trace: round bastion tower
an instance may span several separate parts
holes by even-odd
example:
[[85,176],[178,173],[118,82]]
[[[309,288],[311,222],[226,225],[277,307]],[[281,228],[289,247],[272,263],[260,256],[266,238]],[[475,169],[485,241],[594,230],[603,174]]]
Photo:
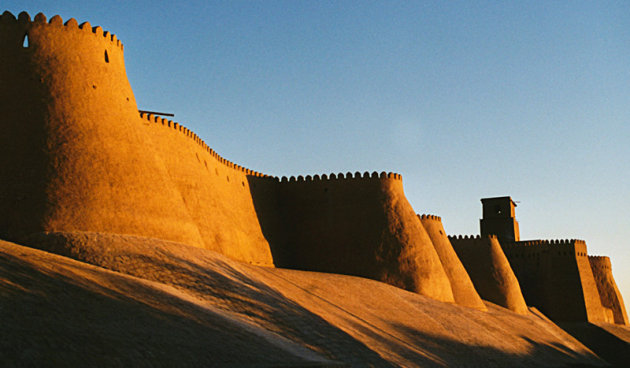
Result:
[[47,21],[41,12],[32,21],[27,13],[22,13],[16,18],[7,11],[0,18],[0,173],[0,237],[11,240],[17,240],[30,234],[49,231],[94,231],[157,237],[197,245],[203,244],[199,232],[191,220],[184,203],[154,150],[144,143],[147,138],[139,123],[136,102],[125,72],[122,44],[115,36],[87,23],[79,24],[72,18],[64,24],[58,15]]

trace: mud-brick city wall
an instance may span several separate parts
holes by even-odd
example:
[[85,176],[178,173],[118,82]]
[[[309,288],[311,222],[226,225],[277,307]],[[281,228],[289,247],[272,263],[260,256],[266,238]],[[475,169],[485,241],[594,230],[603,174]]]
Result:
[[474,308],[485,311],[487,309],[481,298],[477,292],[465,268],[454,250],[450,241],[447,236],[440,217],[439,216],[422,214],[418,216],[421,223],[427,232],[438,255],[449,280],[455,301],[457,304]]
[[612,273],[612,265],[609,257],[601,256],[588,256],[588,258],[599,293],[602,305],[609,310],[612,315],[612,322],[619,324],[623,324],[628,325],[628,318],[623,300],[617,286]]
[[477,291],[482,298],[521,314],[526,314],[528,310],[517,278],[512,269],[508,260],[501,247],[496,236],[452,236],[448,238],[471,279]]
[[241,167],[224,159],[211,149],[194,133],[177,123],[151,115],[142,115],[138,124],[145,128],[150,139],[147,143],[151,146],[165,166],[169,176],[181,197],[188,213],[199,231],[204,247],[221,253],[235,259],[259,265],[274,265],[268,242],[263,235],[252,198],[248,176],[257,177],[265,181],[276,183],[274,179]]
[[520,283],[527,303],[538,308],[553,320],[558,321],[589,321],[593,322],[605,320],[605,316],[590,266],[588,262],[586,245],[584,241],[578,240],[537,240],[533,241],[509,242],[505,241],[501,244]]
[[[453,301],[450,284],[430,239],[404,195],[401,177],[397,174],[357,173],[347,174],[283,178],[274,189],[261,182],[254,194],[265,234],[270,241],[277,266],[361,276],[379,280],[444,301]],[[268,193],[276,192],[276,203],[269,201]],[[274,220],[274,213],[281,217]],[[265,218],[265,214],[270,214],[272,218]]]
[[46,231],[91,231],[145,235],[193,244],[201,241],[198,233],[156,153],[144,143],[149,139],[137,124],[137,106],[125,72],[122,43],[114,36],[88,23],[80,25],[73,18],[64,23],[58,15],[47,21],[44,15],[38,14],[33,21],[23,12],[17,19],[8,12],[0,16],[0,110],[3,114],[0,141],[0,171],[4,174],[0,186],[0,234],[7,239],[17,239],[30,233]]

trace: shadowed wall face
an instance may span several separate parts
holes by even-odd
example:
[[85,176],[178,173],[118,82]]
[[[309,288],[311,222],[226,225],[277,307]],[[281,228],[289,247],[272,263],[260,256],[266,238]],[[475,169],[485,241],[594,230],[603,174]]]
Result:
[[554,321],[582,321],[597,322],[605,320],[604,310],[601,304],[591,269],[588,263],[586,245],[583,241],[573,240],[552,241],[537,240],[518,242],[505,242],[501,244],[519,281],[528,305],[534,306]]
[[526,314],[528,310],[518,281],[495,235],[489,237],[465,238],[450,237],[452,245],[467,271],[479,294],[482,298],[521,314]]
[[48,113],[44,107],[51,99],[43,82],[44,74],[32,57],[32,48],[23,48],[24,38],[31,23],[23,16],[17,21],[11,14],[5,14],[0,17],[0,128],[2,132],[0,136],[0,233],[3,238],[14,239],[22,234],[39,230],[46,210],[45,190],[47,173],[46,125],[34,123],[44,121]]
[[275,211],[268,209],[275,206],[281,219],[261,219],[266,237],[271,240],[276,266],[353,275],[375,279],[440,300],[452,302],[453,297],[450,284],[428,235],[418,220],[415,213],[405,198],[400,179],[374,176],[361,178],[359,173],[353,177],[339,178],[310,179],[280,183],[277,189],[277,203],[256,195],[269,192],[269,188],[254,190],[254,197],[260,217],[273,216]]
[[427,232],[444,268],[449,280],[456,304],[482,310],[487,310],[475,288],[469,276],[454,250],[446,234],[440,218],[432,215],[418,216],[423,226]]

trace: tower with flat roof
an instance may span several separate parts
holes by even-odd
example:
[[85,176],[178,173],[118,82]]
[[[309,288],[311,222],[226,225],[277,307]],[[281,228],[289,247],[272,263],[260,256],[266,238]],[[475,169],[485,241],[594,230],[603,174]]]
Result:
[[485,198],[481,199],[483,210],[482,218],[480,221],[480,231],[482,236],[496,235],[499,241],[519,241],[520,239],[518,223],[515,218],[515,211],[516,203],[508,196],[501,197]]

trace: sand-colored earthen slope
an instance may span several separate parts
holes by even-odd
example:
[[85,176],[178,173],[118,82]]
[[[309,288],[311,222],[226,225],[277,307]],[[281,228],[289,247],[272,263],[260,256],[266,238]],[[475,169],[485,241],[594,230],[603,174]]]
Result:
[[39,244],[84,261],[79,261],[7,242],[0,242],[0,317],[3,322],[3,333],[0,339],[0,360],[14,365],[59,363],[68,366],[102,365],[115,366],[328,366],[338,362],[350,366],[564,366],[576,364],[601,365],[601,361],[576,340],[545,319],[533,313],[523,316],[490,304],[487,312],[440,302],[378,282],[355,277],[252,266],[233,261],[212,251],[146,238],[90,233],[54,234],[40,237]]

